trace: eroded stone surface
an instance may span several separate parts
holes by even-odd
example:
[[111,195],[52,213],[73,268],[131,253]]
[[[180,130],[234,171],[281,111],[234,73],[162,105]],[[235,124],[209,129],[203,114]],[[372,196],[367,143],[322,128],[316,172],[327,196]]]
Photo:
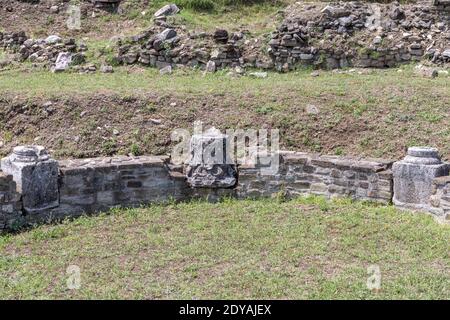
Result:
[[430,205],[430,197],[432,193],[432,187],[433,181],[436,177],[447,176],[449,173],[449,165],[441,161],[437,149],[425,147],[414,147],[409,148],[407,156],[401,161],[394,163],[393,167],[394,181],[394,204],[401,207],[416,209],[427,209]]
[[162,8],[155,12],[154,17],[158,18],[168,16],[177,14],[180,10],[175,4],[169,4],[162,7]]
[[187,180],[189,185],[196,188],[230,188],[235,186],[237,174],[235,166],[226,162],[231,157],[227,157],[227,136],[222,134],[217,130],[213,128],[203,134],[193,135],[190,144],[190,151],[191,157],[187,171]]
[[12,175],[17,185],[17,191],[22,194],[23,205],[26,212],[34,212],[51,208],[58,206],[59,202],[58,179],[58,162],[50,158],[45,148],[38,146],[22,146],[14,148],[13,153],[8,157],[1,160],[1,167],[3,172]]

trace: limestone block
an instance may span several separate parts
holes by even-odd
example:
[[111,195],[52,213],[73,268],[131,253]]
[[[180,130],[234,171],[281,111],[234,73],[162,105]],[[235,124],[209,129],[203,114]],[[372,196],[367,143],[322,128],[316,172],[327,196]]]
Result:
[[44,147],[38,146],[22,146],[14,148],[12,155],[1,160],[1,167],[2,171],[13,176],[13,178],[17,185],[17,191],[22,194],[23,208],[29,213],[56,207],[59,203],[58,178],[58,162],[53,159],[51,159]]
[[430,197],[432,193],[433,181],[436,177],[445,176],[449,174],[449,165],[441,161],[437,149],[425,147],[413,147],[409,148],[407,156],[401,161],[394,163],[392,168],[394,179],[394,197],[393,201],[395,205],[402,207],[414,209],[427,209],[430,204]]
[[187,170],[187,181],[190,186],[195,187],[218,188],[229,188],[235,186],[237,179],[237,174],[235,165],[226,162],[231,158],[227,156],[227,136],[220,133],[218,129],[212,128],[204,133],[193,135],[190,144],[190,152],[191,156]]

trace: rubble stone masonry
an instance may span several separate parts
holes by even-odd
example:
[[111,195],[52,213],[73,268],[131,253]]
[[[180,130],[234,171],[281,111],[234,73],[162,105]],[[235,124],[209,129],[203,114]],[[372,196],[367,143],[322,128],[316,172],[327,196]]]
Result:
[[[56,207],[38,211],[28,211],[23,209],[22,196],[18,191],[13,176],[0,172],[0,231],[15,230],[25,226],[30,226],[104,211],[116,207],[131,207],[176,201],[188,201],[192,199],[203,199],[214,201],[224,197],[232,197],[240,199],[250,198],[252,199],[281,196],[290,198],[309,194],[320,195],[330,198],[341,197],[349,197],[356,200],[372,201],[390,205],[394,196],[394,186],[393,161],[380,159],[359,159],[335,156],[326,156],[297,152],[281,152],[279,156],[279,169],[275,174],[265,175],[264,165],[258,164],[253,166],[243,165],[237,166],[238,178],[237,185],[229,188],[194,188],[187,183],[185,166],[172,165],[168,156],[150,156],[132,157],[122,156],[102,158],[66,160],[59,161],[58,188],[59,199]],[[425,207],[422,211],[428,211],[441,220],[448,221],[450,213],[450,177],[444,176],[433,179],[429,208]]]

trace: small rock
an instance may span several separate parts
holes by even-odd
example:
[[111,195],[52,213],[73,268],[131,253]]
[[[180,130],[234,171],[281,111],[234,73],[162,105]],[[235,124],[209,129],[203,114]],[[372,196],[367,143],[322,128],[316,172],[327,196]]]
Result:
[[58,55],[55,65],[52,69],[51,71],[54,73],[66,71],[69,67],[72,60],[72,55],[68,52],[60,52]]
[[48,36],[45,40],[45,43],[49,44],[53,44],[62,42],[62,38],[56,35],[52,35]]
[[59,13],[59,7],[55,5],[50,7],[50,12],[55,14]]
[[378,45],[382,43],[382,38],[381,36],[377,36],[373,39],[372,43],[375,45]]
[[154,15],[154,17],[158,18],[160,17],[173,15],[177,14],[180,10],[175,4],[169,4],[167,5],[166,5],[157,11]]
[[205,71],[208,73],[212,73],[216,72],[216,63],[213,61],[211,60],[207,63]]
[[227,43],[229,38],[229,35],[227,30],[221,29],[217,29],[214,33],[213,37],[216,42],[223,43]]
[[157,119],[150,119],[150,120],[153,124],[157,124],[157,125],[161,124],[161,120]]
[[245,72],[244,68],[240,67],[241,66],[237,66],[234,68],[234,72],[238,75],[243,75]]
[[159,70],[160,75],[172,74],[173,70],[172,71],[172,66],[169,65],[169,66],[164,67]]
[[449,58],[450,60],[450,49],[447,49],[443,51],[442,56],[445,58]]
[[320,75],[319,71],[314,71],[310,74],[312,77],[316,77],[320,76]]
[[167,28],[159,34],[157,36],[157,40],[161,41],[165,41],[176,37],[177,36],[177,32],[173,29],[169,28]]
[[263,79],[261,78],[266,78],[268,77],[268,73],[266,72],[251,72],[253,73],[249,73],[249,76],[256,78],[258,78]]
[[117,136],[118,134],[119,136],[119,131],[117,129],[113,129],[113,135]]
[[307,105],[306,108],[306,113],[309,114],[313,114],[315,115],[319,113],[319,109],[314,105]]
[[113,73],[114,71],[113,67],[110,65],[101,65],[100,70],[101,73]]
[[46,102],[41,106],[45,109],[46,109],[52,106],[54,104],[50,101],[48,101]]
[[392,10],[389,14],[390,18],[394,20],[401,20],[405,18],[405,14],[403,10],[398,7],[396,7],[392,9]]

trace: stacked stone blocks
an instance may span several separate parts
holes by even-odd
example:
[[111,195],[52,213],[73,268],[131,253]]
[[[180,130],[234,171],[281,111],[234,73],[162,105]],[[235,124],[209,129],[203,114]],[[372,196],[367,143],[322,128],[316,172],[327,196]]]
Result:
[[286,153],[281,155],[281,165],[278,175],[262,175],[259,166],[248,166],[239,168],[238,194],[241,198],[248,197],[256,198],[261,197],[273,196],[280,192],[291,197],[305,194],[323,195],[329,198],[347,196],[355,199],[375,201],[385,203],[390,203],[392,196],[392,174],[389,170],[393,161],[385,160],[360,160],[329,156],[321,156],[304,153]]

